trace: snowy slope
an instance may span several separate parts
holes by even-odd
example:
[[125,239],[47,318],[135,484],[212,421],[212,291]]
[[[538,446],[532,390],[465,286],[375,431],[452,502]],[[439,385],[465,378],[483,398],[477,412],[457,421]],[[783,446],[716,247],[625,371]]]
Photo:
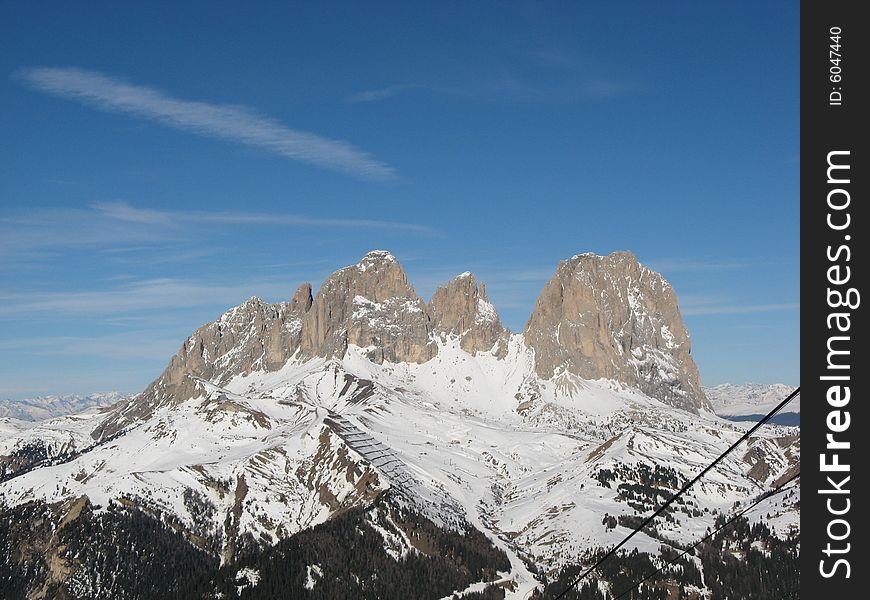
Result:
[[0,399],[0,418],[10,418],[28,421],[40,421],[62,416],[80,413],[90,409],[107,407],[131,396],[116,392],[105,392],[86,395],[44,396],[33,398],[16,400],[8,399]]
[[[711,397],[725,419],[709,411],[671,287],[625,252],[600,261],[583,255],[563,264],[546,288],[523,335],[504,330],[482,286],[465,273],[440,290],[427,306],[415,293],[393,255],[373,251],[357,265],[336,271],[312,298],[310,284],[302,284],[290,303],[267,304],[254,298],[199,329],[185,341],[162,375],[139,395],[105,409],[37,422],[0,418],[0,507],[52,506],[55,513],[86,504],[105,516],[118,506],[134,508],[163,522],[223,565],[235,565],[253,544],[268,546],[346,514],[362,515],[394,560],[425,549],[391,519],[416,514],[441,534],[462,537],[476,528],[509,557],[496,574],[510,598],[527,598],[546,578],[619,541],[752,426],[733,420],[760,411],[783,390],[737,386],[713,387]],[[797,427],[765,426],[633,541],[630,547],[657,555],[661,546],[695,541],[722,514],[731,513],[772,489],[799,465],[800,439]],[[799,525],[799,494],[773,497],[750,518],[775,518],[777,535],[785,536]],[[330,573],[308,570],[310,585]],[[465,591],[480,590],[486,582],[476,580]]]
[[[504,360],[487,353],[467,354],[454,337],[440,342],[437,357],[425,363],[372,363],[363,349],[351,346],[343,359],[290,360],[281,370],[238,375],[222,387],[200,379],[196,398],[159,409],[148,420],[93,448],[87,432],[97,424],[89,418],[59,420],[10,432],[1,455],[16,446],[48,437],[76,449],[65,463],[44,465],[0,484],[0,501],[13,506],[36,498],[50,502],[87,495],[96,505],[106,506],[110,500],[132,503],[156,514],[165,513],[201,538],[220,540],[222,557],[231,559],[236,538],[246,531],[267,544],[322,522],[337,511],[369,503],[380,491],[392,488],[441,527],[456,528],[467,522],[481,530],[511,558],[512,571],[503,575],[515,583],[509,597],[521,598],[538,585],[524,560],[548,571],[578,560],[589,547],[616,543],[628,532],[627,525],[604,526],[603,515],[630,517],[648,513],[664,496],[642,498],[630,489],[661,475],[655,487],[675,490],[741,435],[747,426],[675,409],[611,380],[585,381],[565,372],[545,381],[534,374],[533,357],[517,335],[512,337]],[[792,429],[772,426],[718,467],[669,521],[659,523],[657,536],[637,535],[634,547],[655,553],[664,540],[686,542],[701,534],[720,512],[765,490],[799,460],[799,444]],[[781,506],[777,529],[784,531],[798,522],[797,512]]]
[[[794,390],[794,386],[783,384],[761,384],[757,383],[731,384],[726,384],[703,388],[713,406],[714,412],[720,416],[731,417],[765,414],[776,406]],[[800,398],[798,397],[784,407],[780,414],[791,413],[800,414]]]

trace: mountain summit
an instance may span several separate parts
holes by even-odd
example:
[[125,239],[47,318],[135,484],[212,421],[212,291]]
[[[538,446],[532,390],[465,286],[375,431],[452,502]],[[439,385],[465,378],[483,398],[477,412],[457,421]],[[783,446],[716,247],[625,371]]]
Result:
[[303,355],[342,358],[350,344],[365,349],[367,356],[376,363],[391,362],[424,362],[432,358],[437,351],[431,335],[431,322],[425,305],[409,283],[402,267],[393,255],[385,251],[371,251],[358,264],[335,271],[323,284],[303,322]]
[[[469,272],[457,276],[423,302],[393,254],[377,250],[326,278],[315,296],[309,283],[301,284],[288,302],[268,303],[254,296],[196,331],[185,340],[163,373],[139,395],[106,408],[39,422],[0,419],[0,537],[12,541],[0,549],[0,565],[31,597],[107,598],[112,597],[263,597],[271,589],[296,598],[445,598],[463,590],[519,600],[553,582],[550,576],[623,539],[625,532],[741,437],[746,426],[714,416],[702,389],[672,286],[629,254],[579,255],[560,263],[541,294],[522,334],[505,329],[482,284]],[[653,554],[662,544],[688,544],[698,532],[789,478],[799,468],[800,439],[792,428],[771,427],[758,432],[742,451],[729,456],[654,525],[635,536],[636,548]],[[773,547],[791,543],[798,524],[799,493],[767,498],[758,512],[774,520],[778,537],[764,534],[765,553],[745,561],[780,560]],[[199,575],[186,583],[207,592],[157,594],[141,585],[185,583],[188,571],[175,565],[198,565]],[[686,578],[686,585],[715,580],[722,558],[701,564],[708,579]]]
[[479,283],[471,273],[467,272],[456,277],[446,285],[437,289],[428,306],[434,326],[435,333],[444,336],[457,336],[463,350],[472,354],[479,352],[489,352],[498,344],[497,355],[503,358],[506,351],[506,343],[509,333],[502,325],[494,306],[490,303],[483,283]]
[[536,370],[541,377],[548,378],[561,371],[568,371],[586,379],[611,379],[636,387],[650,396],[677,407],[689,410],[712,409],[701,387],[699,371],[691,355],[689,335],[681,317],[674,289],[660,274],[640,264],[631,252],[616,252],[606,256],[582,254],[560,263],[554,276],[545,285],[524,331],[526,343],[535,350]]
[[471,354],[487,353],[504,360],[511,338],[533,352],[535,373],[546,381],[567,372],[585,380],[606,379],[629,385],[662,402],[690,411],[710,410],[691,351],[688,333],[682,320],[674,290],[661,275],[640,264],[631,252],[616,252],[607,256],[581,254],[560,263],[554,276],[545,285],[521,337],[505,329],[482,284],[470,273],[463,273],[436,291],[428,305],[416,294],[397,258],[385,250],[370,251],[357,263],[330,274],[312,299],[310,283],[301,284],[290,302],[268,303],[254,297],[198,330],[186,340],[161,376],[123,409],[111,414],[96,434],[102,437],[113,435],[133,423],[149,416],[159,407],[195,397],[199,378],[221,386],[253,371],[276,371],[293,358],[300,360],[316,357],[341,359],[351,346],[360,348],[373,363],[425,363],[438,355],[438,339],[457,338],[462,349]]

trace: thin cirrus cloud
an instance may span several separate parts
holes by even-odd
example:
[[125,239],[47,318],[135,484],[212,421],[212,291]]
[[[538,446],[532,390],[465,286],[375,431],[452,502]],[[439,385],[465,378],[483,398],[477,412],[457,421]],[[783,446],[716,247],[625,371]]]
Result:
[[109,218],[121,221],[145,224],[167,224],[200,223],[235,225],[259,225],[339,228],[387,229],[419,234],[424,233],[433,233],[433,229],[429,226],[411,223],[366,219],[345,219],[319,218],[283,213],[269,213],[222,211],[180,211],[141,209],[132,206],[126,202],[91,203],[91,208]]
[[603,72],[600,65],[572,54],[548,49],[518,50],[498,51],[487,59],[475,64],[466,64],[460,69],[451,68],[449,73],[432,74],[428,81],[395,81],[390,84],[358,91],[346,97],[346,101],[353,103],[377,102],[414,92],[425,92],[438,95],[469,99],[534,103],[554,103],[603,100],[640,92],[644,89],[639,83],[612,77],[609,72]]
[[393,84],[382,87],[359,91],[346,96],[346,101],[350,103],[362,103],[382,101],[416,91],[421,91],[446,96],[490,100],[508,100],[533,103],[568,102],[583,100],[602,100],[635,92],[639,89],[638,85],[602,79],[590,79],[562,81],[534,81],[508,73],[468,83],[448,85],[436,85],[405,83]]
[[646,264],[658,271],[665,273],[702,272],[743,269],[777,265],[777,262],[759,259],[749,260],[741,260],[710,258],[668,258],[664,259],[653,259]]
[[35,89],[59,97],[76,101],[106,111],[126,114],[157,122],[170,127],[201,135],[228,140],[263,149],[283,157],[373,180],[390,180],[395,178],[394,169],[347,142],[325,138],[316,134],[289,128],[278,121],[243,106],[213,104],[176,98],[156,88],[132,84],[98,72],[74,68],[59,68],[41,67],[20,69],[15,75],[19,79]]
[[116,202],[99,202],[90,204],[90,208],[110,219],[132,223],[136,223],[144,225],[150,225],[169,226],[173,224],[173,219],[170,212],[158,210],[137,208],[126,202],[120,201]]
[[799,310],[801,304],[788,302],[770,303],[747,303],[735,302],[728,298],[719,295],[687,294],[680,298],[680,310],[683,316],[705,316],[762,313]]
[[31,336],[0,341],[0,351],[27,352],[36,356],[90,356],[103,358],[122,359],[153,360],[157,357],[162,358],[171,354],[179,346],[179,340],[163,332],[157,334],[151,329],[100,336],[59,336],[37,337]]
[[207,224],[216,227],[246,226],[328,229],[376,230],[416,235],[435,235],[434,228],[421,224],[370,219],[336,218],[320,218],[288,213],[216,211],[183,211],[140,208],[123,201],[93,203],[84,208],[39,209],[6,217],[0,217],[0,266],[9,261],[35,260],[40,257],[39,252],[64,248],[125,247],[140,245],[150,246],[182,237],[190,238],[202,234],[199,225]]
[[198,310],[205,306],[214,307],[234,306],[255,291],[266,297],[282,297],[288,293],[286,281],[268,278],[248,280],[229,285],[175,278],[158,278],[125,282],[106,289],[93,290],[0,293],[0,319],[29,315],[33,317],[42,316],[49,319],[60,317],[89,317],[101,319],[111,316],[128,316],[157,311],[162,321],[167,311],[189,309]]
[[366,90],[352,94],[347,97],[347,101],[352,103],[367,102],[382,100],[410,91],[422,89],[434,89],[420,84],[394,84],[382,88]]
[[734,305],[716,305],[689,307],[681,310],[683,315],[696,316],[703,316],[733,314],[740,314],[759,313],[781,311],[799,310],[801,304],[797,303],[772,303],[770,304]]

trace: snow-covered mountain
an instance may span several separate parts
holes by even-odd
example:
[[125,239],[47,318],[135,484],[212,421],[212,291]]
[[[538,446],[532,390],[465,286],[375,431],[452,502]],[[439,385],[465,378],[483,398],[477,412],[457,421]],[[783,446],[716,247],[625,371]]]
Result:
[[131,397],[131,395],[114,392],[96,393],[85,395],[42,396],[33,398],[15,400],[11,399],[0,399],[0,418],[10,418],[28,421],[40,421],[62,416],[77,414],[90,409],[106,407]]
[[[784,384],[761,384],[757,383],[735,384],[726,383],[711,387],[705,387],[704,390],[716,414],[723,417],[736,420],[750,420],[764,416],[795,390],[794,386]],[[779,421],[794,425],[798,422],[800,411],[800,397],[797,397],[785,406],[778,415]]]
[[[526,598],[598,548],[610,545],[744,433],[747,425],[717,418],[702,388],[673,289],[660,275],[639,264],[631,254],[579,255],[561,263],[542,293],[523,333],[505,330],[482,285],[466,272],[438,290],[428,304],[417,296],[395,257],[380,250],[331,275],[313,298],[308,283],[300,287],[290,302],[271,304],[253,298],[196,331],[182,345],[163,374],[142,393],[100,414],[88,413],[5,432],[0,457],[0,503],[15,515],[12,523],[55,523],[28,555],[48,557],[37,587],[44,592],[62,589],[72,597],[123,596],[122,575],[69,549],[91,532],[143,514],[168,526],[204,564],[216,561],[209,585],[226,597],[245,596],[273,584],[265,556],[305,556],[295,581],[314,597],[347,597],[325,582],[351,581],[362,597],[499,597]],[[657,556],[661,544],[683,544],[700,536],[722,514],[770,490],[799,467],[799,438],[793,428],[773,426],[763,429],[746,448],[728,458],[654,527],[635,537],[634,547]],[[469,561],[444,581],[428,583],[426,595],[384,587],[388,565],[437,560],[444,543]],[[288,549],[296,540],[313,539],[306,548],[314,548],[331,529],[340,528],[373,553],[385,552],[379,575],[346,566],[353,556],[335,560],[333,543],[321,551]],[[799,492],[762,505],[781,538],[797,529]],[[408,581],[391,585],[417,589]]]

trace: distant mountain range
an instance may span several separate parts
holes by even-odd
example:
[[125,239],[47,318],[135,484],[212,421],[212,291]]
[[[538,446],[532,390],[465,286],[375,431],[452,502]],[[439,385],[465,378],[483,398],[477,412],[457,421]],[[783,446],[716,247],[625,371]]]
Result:
[[87,395],[64,395],[60,396],[50,395],[18,400],[6,399],[0,399],[0,418],[12,418],[27,421],[41,421],[63,416],[77,414],[93,408],[107,407],[132,396],[115,391],[102,393],[94,393]]
[[[727,383],[711,387],[705,387],[704,390],[713,407],[714,412],[721,417],[737,421],[750,421],[759,420],[782,401],[794,390],[795,386],[780,383],[774,384],[763,384],[757,383],[735,384]],[[772,422],[785,425],[798,425],[800,420],[800,395],[783,408],[781,412],[773,418]]]

